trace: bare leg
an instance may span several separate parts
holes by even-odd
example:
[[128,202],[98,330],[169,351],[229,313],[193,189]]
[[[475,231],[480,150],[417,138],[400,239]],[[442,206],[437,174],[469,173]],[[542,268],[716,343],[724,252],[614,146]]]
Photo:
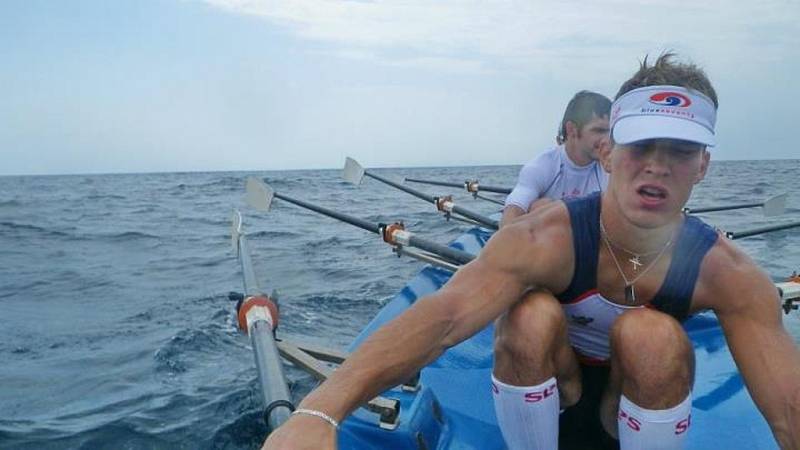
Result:
[[562,409],[577,403],[581,394],[581,382],[578,361],[568,342],[567,331],[567,323],[560,304],[549,292],[540,290],[529,293],[506,313],[497,320],[495,335],[495,357],[494,376],[502,382],[517,386],[530,386],[539,384],[552,377],[557,379]]
[[576,357],[568,345],[565,319],[560,305],[550,293],[543,291],[529,293],[496,322],[495,349],[495,364],[493,378],[493,396],[498,425],[509,450],[553,450],[558,447],[559,427],[559,409],[576,403],[580,397],[581,383]]
[[653,410],[664,410],[674,407],[687,399],[694,381],[694,353],[687,335],[679,323],[670,316],[660,312],[643,308],[627,312],[618,318],[611,330],[611,371],[608,385],[601,403],[601,420],[606,431],[614,437],[618,437],[618,414],[621,395],[642,408]]

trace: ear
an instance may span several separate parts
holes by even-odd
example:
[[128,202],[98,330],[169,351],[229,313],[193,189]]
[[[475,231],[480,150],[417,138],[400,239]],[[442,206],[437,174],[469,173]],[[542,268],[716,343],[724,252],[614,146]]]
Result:
[[698,184],[699,182],[703,180],[707,173],[710,162],[710,152],[704,148],[703,151],[701,164],[700,169],[695,179],[694,184]]
[[607,173],[611,173],[611,160],[613,145],[609,137],[607,135],[601,142],[600,147],[598,153],[599,160],[603,168]]
[[569,138],[577,138],[578,130],[578,128],[575,123],[571,121],[567,121],[565,126],[566,130],[566,137]]

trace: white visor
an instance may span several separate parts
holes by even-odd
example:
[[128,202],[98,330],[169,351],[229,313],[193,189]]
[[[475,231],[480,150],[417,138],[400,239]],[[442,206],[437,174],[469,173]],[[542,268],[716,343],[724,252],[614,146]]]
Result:
[[716,145],[714,129],[716,118],[716,109],[713,102],[700,92],[676,86],[649,86],[627,92],[613,103],[610,116],[611,136],[615,143],[626,144],[649,139],[674,139],[698,143],[709,146]]

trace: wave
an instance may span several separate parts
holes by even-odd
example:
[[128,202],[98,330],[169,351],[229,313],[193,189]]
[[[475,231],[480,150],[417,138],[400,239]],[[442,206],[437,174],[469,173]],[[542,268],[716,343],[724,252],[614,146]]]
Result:
[[95,201],[100,200],[126,200],[129,198],[123,195],[115,194],[111,194],[101,193],[103,194],[97,193],[99,194],[92,194],[85,196],[85,200]]
[[18,223],[6,221],[2,221],[0,224],[1,227],[11,230],[20,231],[27,231],[57,237],[67,237],[74,238],[77,236],[63,231],[50,229],[35,225],[23,223]]
[[201,190],[206,190],[210,188],[218,188],[220,187],[229,189],[243,189],[245,177],[239,177],[227,176],[207,182],[194,184],[182,182],[174,186],[174,190],[180,191]]
[[221,323],[213,323],[204,327],[206,329],[182,329],[153,354],[157,372],[165,372],[173,375],[184,373],[194,364],[201,364],[204,357],[198,357],[197,353],[204,354],[213,353],[228,346],[231,336],[221,329],[228,325]]
[[160,239],[161,237],[157,235],[147,233],[138,231],[124,231],[126,232],[113,233],[95,236],[108,240],[115,241],[122,241],[144,239]]
[[11,199],[13,200],[8,200],[0,201],[0,208],[5,207],[15,207],[22,206],[22,203],[16,200]]
[[273,239],[290,238],[294,238],[298,237],[303,236],[303,233],[300,233],[289,231],[261,230],[262,231],[248,232],[247,235],[248,238],[268,238]]

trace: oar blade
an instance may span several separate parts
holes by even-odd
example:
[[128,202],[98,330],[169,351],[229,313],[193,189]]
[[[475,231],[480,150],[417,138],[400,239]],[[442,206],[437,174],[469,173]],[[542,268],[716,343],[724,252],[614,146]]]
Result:
[[766,217],[770,217],[780,215],[784,213],[786,201],[788,194],[785,193],[780,195],[775,196],[766,201],[763,206],[763,213]]
[[238,241],[242,231],[241,226],[241,222],[242,220],[240,212],[237,210],[235,208],[232,217],[231,238],[231,242],[234,253],[238,256],[239,250],[239,246]]
[[246,195],[245,199],[247,204],[261,211],[269,211],[274,195],[273,189],[257,178],[253,177],[248,177],[246,184]]
[[346,157],[345,167],[344,167],[342,175],[344,180],[352,184],[356,185],[360,185],[365,173],[365,169],[356,161],[350,157]]

